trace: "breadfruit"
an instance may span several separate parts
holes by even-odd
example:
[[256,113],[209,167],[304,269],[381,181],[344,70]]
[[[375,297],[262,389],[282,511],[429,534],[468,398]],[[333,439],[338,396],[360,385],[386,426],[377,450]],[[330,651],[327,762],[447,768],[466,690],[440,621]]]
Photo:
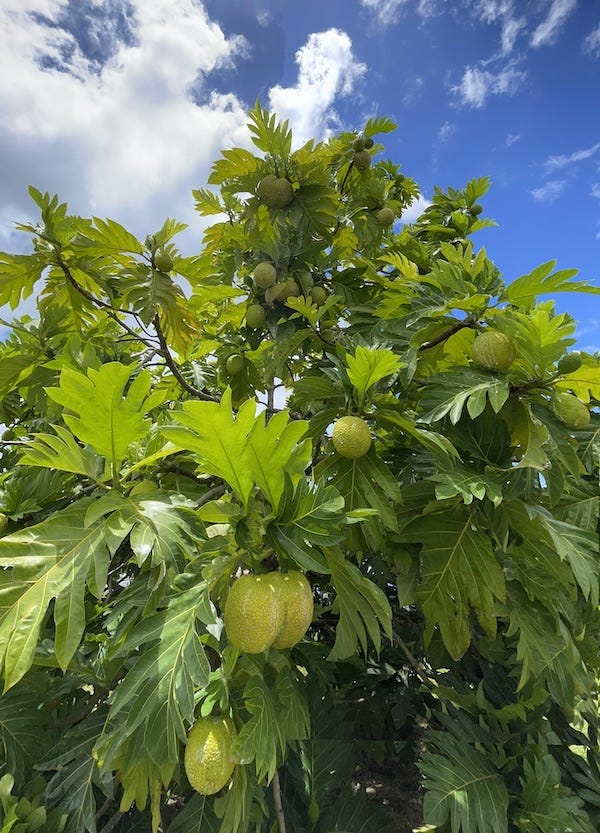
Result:
[[272,174],[268,174],[259,183],[256,190],[257,195],[262,202],[269,207],[279,209],[284,208],[290,204],[294,196],[294,190],[292,184],[284,177],[277,177]]
[[392,225],[395,219],[395,214],[393,210],[388,206],[384,206],[377,212],[376,216],[378,224],[383,227],[388,227]]
[[154,263],[157,269],[163,272],[170,272],[173,268],[173,260],[171,256],[166,251],[162,250],[158,250],[154,256]]
[[586,427],[590,421],[591,416],[589,411],[585,404],[574,395],[567,393],[559,393],[554,395],[552,402],[553,408],[557,416],[568,428],[575,429],[582,429]]
[[485,369],[503,372],[507,371],[516,358],[516,352],[512,342],[503,332],[489,329],[476,337],[473,343],[472,354],[476,364]]
[[253,654],[262,652],[272,645],[283,625],[283,609],[279,584],[268,573],[260,575],[245,575],[236,580],[230,590],[225,605],[223,616],[227,636],[231,644],[242,652]]
[[361,171],[365,171],[369,169],[371,165],[371,155],[365,150],[355,152],[354,157],[354,165],[357,169]]
[[365,455],[368,451],[371,445],[372,440],[370,430],[367,424],[362,418],[354,416],[343,416],[334,423],[332,435],[332,441],[335,449],[341,456],[351,459],[356,459]]
[[234,723],[229,717],[206,717],[200,719],[195,723],[188,736],[184,757],[185,770],[191,786],[200,794],[209,795],[216,793],[230,780],[235,764],[233,753],[233,744],[236,734]]
[[265,322],[265,309],[259,304],[251,304],[246,311],[246,322],[249,327],[253,329],[258,329],[263,327]]
[[579,351],[574,351],[563,356],[559,361],[557,367],[558,372],[562,374],[569,374],[579,370],[582,364],[582,358]]
[[277,273],[273,264],[268,261],[261,261],[256,267],[253,272],[253,281],[256,286],[262,289],[266,289],[271,286],[276,282]]
[[314,607],[311,587],[304,574],[299,571],[290,571],[286,573],[270,573],[278,590],[283,608],[283,623],[273,643],[273,647],[280,649],[290,648],[301,640],[308,628],[312,620]]

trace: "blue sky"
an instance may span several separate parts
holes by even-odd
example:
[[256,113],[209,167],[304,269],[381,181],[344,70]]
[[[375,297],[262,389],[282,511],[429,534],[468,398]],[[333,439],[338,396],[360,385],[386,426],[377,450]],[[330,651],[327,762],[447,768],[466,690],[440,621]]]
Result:
[[[198,247],[203,221],[193,213],[190,189],[206,183],[210,165],[224,147],[249,144],[244,115],[256,98],[290,120],[298,143],[311,136],[323,137],[338,129],[359,129],[370,115],[389,115],[400,125],[388,138],[386,153],[422,186],[422,209],[436,185],[462,187],[470,177],[491,176],[493,186],[484,201],[485,214],[496,219],[500,228],[480,233],[474,241],[484,246],[509,280],[552,258],[562,268],[579,267],[581,277],[600,284],[600,2],[591,0],[230,0],[2,0],[0,11],[0,249],[12,251],[23,245],[12,229],[12,221],[30,218],[27,184],[61,194],[74,213],[114,217],[142,237],[159,227],[167,215],[191,223],[181,243],[188,253]],[[600,350],[600,302],[594,297],[568,295],[558,299],[559,309],[571,312],[579,323],[579,346]]]

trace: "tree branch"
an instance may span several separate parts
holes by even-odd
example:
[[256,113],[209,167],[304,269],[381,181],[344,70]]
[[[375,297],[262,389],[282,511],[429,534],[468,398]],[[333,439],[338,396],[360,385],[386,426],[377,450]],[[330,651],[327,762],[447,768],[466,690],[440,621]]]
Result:
[[160,323],[158,312],[153,319],[153,323],[156,331],[160,346],[160,353],[169,368],[182,388],[188,393],[194,397],[209,401],[218,401],[218,399],[200,390],[189,384],[180,371],[171,354],[163,332]]
[[419,347],[419,351],[430,349],[445,341],[451,336],[462,329],[467,327],[471,327],[474,322],[470,319],[464,319],[466,320],[456,322],[445,331],[429,341],[424,343]]
[[274,803],[280,833],[286,833],[286,825],[281,798],[281,789],[278,771],[276,768],[272,780],[272,787]]

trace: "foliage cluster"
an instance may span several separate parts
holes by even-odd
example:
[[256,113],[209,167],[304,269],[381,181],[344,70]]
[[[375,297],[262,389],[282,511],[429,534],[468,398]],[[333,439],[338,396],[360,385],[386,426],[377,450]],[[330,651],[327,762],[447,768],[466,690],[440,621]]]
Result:
[[[384,156],[380,137],[395,128],[388,118],[371,119],[360,134],[346,133],[293,150],[290,129],[257,105],[249,115],[255,151],[228,148],[213,166],[208,185],[193,192],[199,214],[212,218],[199,255],[183,257],[173,240],[183,226],[172,218],[142,242],[113,220],[72,216],[58,198],[31,189],[41,221],[18,226],[33,241],[30,254],[0,253],[0,303],[13,307],[36,291],[38,317],[20,316],[0,349],[0,506],[4,527],[0,545],[0,830],[242,832],[284,829],[291,833],[392,830],[384,806],[368,799],[360,775],[369,761],[396,767],[400,780],[419,767],[427,829],[468,833],[591,833],[600,827],[598,528],[599,357],[573,353],[575,321],[538,296],[573,291],[600,292],[549,262],[507,283],[471,234],[494,224],[481,214],[487,179],[435,193],[430,206],[410,227],[391,223],[418,195],[417,185]],[[310,580],[316,609],[306,637],[292,648],[243,654],[229,642],[222,613],[236,575],[298,570]],[[230,717],[236,728],[233,781],[213,797],[193,793],[183,768],[185,742],[196,717]],[[360,417],[372,432],[356,456],[336,453],[329,426],[343,416]],[[489,369],[473,361],[473,341],[483,332],[503,333],[515,349]],[[577,399],[577,427],[557,404],[565,394]],[[265,261],[276,270],[260,286],[252,275]]]

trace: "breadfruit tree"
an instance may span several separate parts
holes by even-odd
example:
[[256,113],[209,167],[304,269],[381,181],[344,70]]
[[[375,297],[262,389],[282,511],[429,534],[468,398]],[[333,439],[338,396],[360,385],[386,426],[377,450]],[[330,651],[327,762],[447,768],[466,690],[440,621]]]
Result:
[[575,322],[546,298],[561,292],[600,292],[551,262],[507,281],[471,236],[494,223],[481,214],[487,178],[441,191],[412,226],[394,222],[418,195],[417,185],[386,157],[380,138],[395,127],[387,118],[293,150],[289,127],[256,105],[248,119],[255,150],[228,148],[212,168],[207,187],[192,191],[200,215],[211,218],[198,255],[182,256],[175,239],[184,226],[171,218],[141,241],[114,220],[71,216],[58,198],[30,188],[41,220],[17,227],[32,240],[29,254],[0,253],[0,302],[14,308],[36,290],[37,315],[12,319],[0,351],[1,474],[0,605],[0,787],[2,831],[326,832],[394,829],[383,799],[365,790],[365,773],[373,763],[396,773],[397,784],[419,772],[426,829],[456,833],[595,831],[600,826],[598,513],[599,357],[573,351]]

